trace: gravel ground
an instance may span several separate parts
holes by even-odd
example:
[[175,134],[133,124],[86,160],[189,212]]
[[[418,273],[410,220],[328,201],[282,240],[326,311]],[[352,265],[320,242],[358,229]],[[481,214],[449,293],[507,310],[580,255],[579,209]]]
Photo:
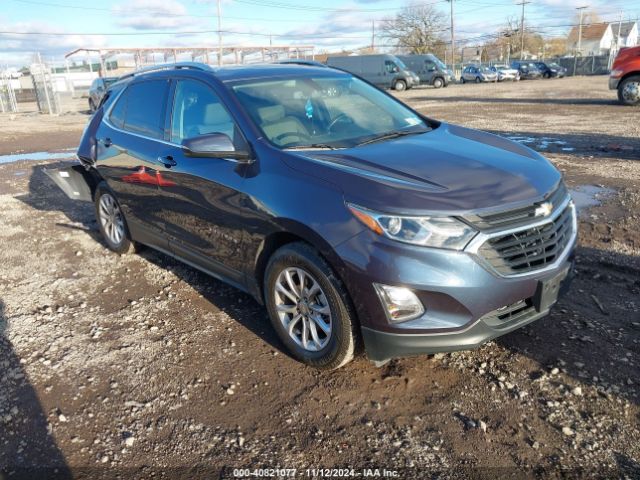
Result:
[[[395,469],[396,478],[439,477],[640,478],[639,344],[640,340],[640,110],[616,105],[603,76],[494,85],[457,85],[439,90],[422,88],[400,93],[401,99],[433,117],[499,133],[543,151],[564,173],[570,188],[596,188],[603,203],[581,211],[577,276],[568,295],[560,301],[550,316],[474,351],[396,360],[378,369],[362,356],[336,372],[316,372],[289,358],[271,330],[264,310],[246,295],[150,249],[123,258],[108,251],[99,237],[91,205],[69,201],[42,172],[53,162],[23,161],[0,165],[0,472],[14,472],[8,478],[66,477],[83,478],[220,478],[220,468],[295,467],[298,476],[323,476],[312,468]],[[87,117],[80,113],[58,117],[0,116],[0,153],[74,148]]]

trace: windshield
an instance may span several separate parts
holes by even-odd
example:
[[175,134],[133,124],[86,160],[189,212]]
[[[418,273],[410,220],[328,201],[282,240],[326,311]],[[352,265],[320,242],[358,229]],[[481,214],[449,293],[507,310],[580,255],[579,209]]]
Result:
[[402,104],[374,87],[356,78],[345,75],[338,75],[262,81],[236,84],[232,88],[240,102],[269,141],[280,148],[350,148],[380,137],[380,141],[402,135],[423,133],[430,130],[429,126],[417,115]]
[[439,59],[438,58],[434,58],[434,61],[438,67],[442,70],[446,70],[447,68],[445,64]]
[[402,70],[408,70],[407,66],[398,58],[397,57],[394,61],[398,67]]

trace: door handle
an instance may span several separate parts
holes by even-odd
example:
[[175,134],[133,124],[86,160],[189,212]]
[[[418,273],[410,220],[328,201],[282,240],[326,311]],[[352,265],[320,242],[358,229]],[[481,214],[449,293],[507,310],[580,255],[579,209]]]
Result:
[[173,158],[172,156],[168,155],[166,156],[162,156],[158,157],[158,162],[162,164],[167,168],[170,168],[177,165],[177,163]]
[[106,138],[102,140],[103,145],[107,148],[109,148],[112,144],[112,142],[110,138]]

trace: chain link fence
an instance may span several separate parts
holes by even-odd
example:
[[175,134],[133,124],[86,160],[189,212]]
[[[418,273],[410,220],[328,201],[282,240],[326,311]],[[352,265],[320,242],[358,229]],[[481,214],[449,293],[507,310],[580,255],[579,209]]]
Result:
[[30,70],[35,96],[38,108],[41,113],[54,114],[60,113],[60,102],[59,95],[54,90],[51,74],[47,66],[43,64],[35,64],[31,66]]
[[604,75],[609,73],[610,69],[610,55],[601,55],[597,56],[564,57],[545,60],[548,62],[555,62],[567,69],[567,75],[571,76],[576,75]]

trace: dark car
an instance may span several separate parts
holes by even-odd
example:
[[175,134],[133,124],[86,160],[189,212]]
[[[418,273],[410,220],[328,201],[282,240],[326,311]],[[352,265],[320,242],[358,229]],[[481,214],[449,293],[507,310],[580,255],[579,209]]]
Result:
[[520,75],[520,79],[530,80],[534,79],[538,79],[542,78],[542,73],[535,64],[529,61],[513,61],[511,64],[512,68],[517,69]]
[[561,78],[567,75],[567,69],[563,67],[556,63],[547,63],[539,61],[540,62],[532,62],[542,74],[542,78]]
[[109,86],[115,82],[119,77],[100,77],[93,80],[89,90],[89,100],[88,100],[90,112],[95,112],[96,108],[100,103]]
[[99,228],[109,248],[121,254],[133,251],[135,245],[148,245],[247,292],[267,308],[274,329],[294,357],[318,368],[336,368],[348,362],[363,344],[370,359],[380,363],[394,357],[472,348],[547,315],[571,276],[577,232],[575,209],[558,169],[532,149],[498,136],[429,119],[358,77],[333,68],[295,65],[244,66],[214,69],[198,64],[179,64],[132,75],[113,85],[87,127],[78,150],[79,165],[47,172],[73,198],[94,201]]

